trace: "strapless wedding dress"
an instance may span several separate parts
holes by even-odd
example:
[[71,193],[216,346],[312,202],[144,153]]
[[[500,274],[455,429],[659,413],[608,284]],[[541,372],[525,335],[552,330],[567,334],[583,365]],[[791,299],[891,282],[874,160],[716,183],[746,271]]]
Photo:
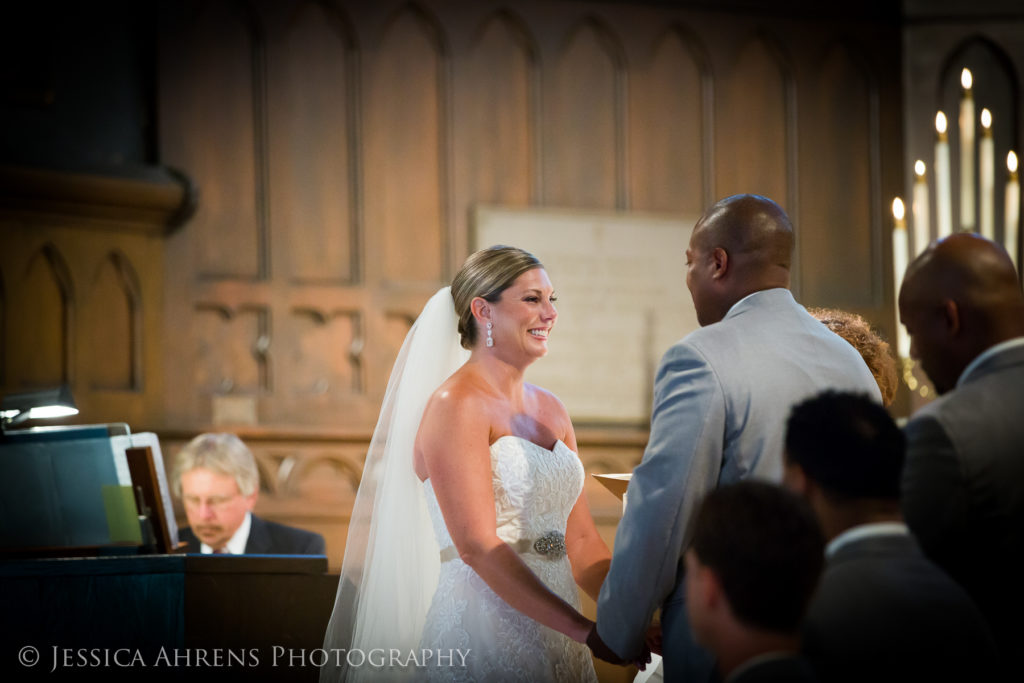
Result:
[[[469,650],[464,667],[458,655],[450,666],[431,666],[424,671],[428,680],[556,682],[597,681],[589,650],[566,636],[535,621],[510,607],[467,565],[458,558],[429,480],[424,482],[427,504],[442,556],[439,582],[426,618],[420,647],[438,651]],[[490,446],[498,536],[517,550],[526,564],[548,588],[578,610],[579,599],[568,558],[558,548],[558,534],[564,539],[567,518],[583,487],[584,470],[576,454],[559,440],[551,451],[518,436],[504,436]]]

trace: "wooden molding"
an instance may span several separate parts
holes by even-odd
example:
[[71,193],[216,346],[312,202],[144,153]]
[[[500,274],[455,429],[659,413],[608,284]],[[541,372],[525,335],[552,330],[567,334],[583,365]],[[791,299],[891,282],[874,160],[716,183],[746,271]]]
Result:
[[152,235],[167,234],[185,222],[194,213],[199,192],[189,178],[177,172],[161,168],[146,169],[129,176],[84,173],[0,165],[0,214],[58,223],[86,229],[126,231]]

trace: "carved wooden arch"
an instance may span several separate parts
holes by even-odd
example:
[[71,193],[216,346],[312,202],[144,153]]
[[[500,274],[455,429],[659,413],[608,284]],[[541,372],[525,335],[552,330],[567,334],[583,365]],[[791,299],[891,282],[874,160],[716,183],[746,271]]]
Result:
[[594,31],[606,53],[611,57],[613,66],[620,77],[625,78],[628,62],[623,44],[609,25],[599,16],[592,14],[588,14],[575,23],[566,33],[559,51],[562,55],[571,46],[582,32],[588,29]]
[[268,454],[258,453],[254,453],[254,459],[259,478],[259,484],[258,489],[261,494],[264,493],[271,496],[277,496],[279,488],[278,477],[278,471],[281,466],[281,462],[287,459],[287,456],[276,456]]
[[[861,44],[839,33],[823,43],[813,54],[813,63],[817,65],[801,93],[803,121],[800,134],[805,150],[814,149],[816,153],[802,160],[802,186],[806,193],[802,200],[802,210],[814,218],[798,231],[799,252],[816,255],[801,265],[801,281],[807,292],[846,308],[872,308],[882,306],[884,293],[883,260],[885,246],[882,189],[882,124],[879,70],[882,66],[871,60]],[[849,273],[840,278],[832,269],[818,267],[816,260],[849,259]]]
[[384,23],[377,42],[381,44],[391,31],[396,23],[404,16],[409,15],[421,26],[430,37],[439,57],[443,64],[447,65],[451,58],[451,46],[437,17],[419,2],[411,1],[398,7],[390,13]]
[[[221,0],[212,2],[196,2],[189,6],[185,20],[185,37],[192,42],[211,28],[220,28],[215,24],[206,25],[210,16],[219,10],[239,26],[247,42],[247,52],[237,51],[239,56],[244,55],[251,91],[245,117],[252,127],[251,148],[253,172],[240,177],[239,182],[251,187],[252,195],[246,203],[251,207],[252,235],[256,252],[251,262],[231,264],[225,269],[222,263],[205,262],[200,270],[204,278],[217,279],[241,275],[264,280],[270,273],[268,188],[269,190],[267,76],[267,32],[265,24],[251,2],[240,0]],[[203,199],[201,191],[197,216],[203,211]],[[201,49],[209,49],[210,42],[200,42]],[[250,216],[245,216],[243,221],[249,221]]]
[[[748,47],[758,44],[762,45],[768,54],[772,57],[781,79],[783,89],[782,100],[785,131],[785,150],[786,196],[787,212],[794,224],[799,224],[799,199],[797,171],[798,167],[798,143],[797,126],[798,122],[796,72],[794,60],[780,39],[763,27],[758,27],[745,40],[741,41],[733,57],[733,66],[737,64],[740,57]],[[799,259],[799,242],[795,256]]]
[[[42,259],[47,276],[51,279],[57,290],[61,300],[61,310],[57,312],[61,343],[60,356],[61,369],[60,378],[63,382],[72,383],[73,362],[76,335],[74,326],[76,297],[73,280],[67,263],[56,246],[50,242],[46,242],[26,262],[23,279],[28,277],[32,272],[38,259]],[[25,292],[26,301],[31,301],[31,293]]]
[[318,6],[324,13],[332,30],[340,37],[346,49],[354,51],[358,49],[358,40],[351,20],[344,8],[335,3],[328,0],[304,0],[291,9],[287,19],[284,34],[290,32],[300,20],[301,16],[313,6]]
[[598,47],[609,59],[611,70],[612,101],[610,107],[612,133],[613,137],[612,144],[614,154],[611,181],[614,187],[614,209],[627,210],[630,206],[627,170],[629,166],[627,139],[628,89],[628,62],[623,44],[609,25],[597,15],[587,14],[567,30],[558,51],[559,62],[563,62],[578,40],[586,32],[592,32],[597,42]]
[[518,14],[503,6],[484,18],[471,33],[470,44],[475,48],[484,36],[491,25],[497,22],[506,27],[510,34],[519,41],[534,68],[538,68],[541,60],[539,47],[536,40],[525,21]]
[[[521,185],[515,186],[522,192],[513,199],[506,194],[503,202],[536,201],[543,193],[542,130],[542,75],[540,46],[524,20],[510,9],[501,7],[481,20],[471,33],[469,59],[472,68],[495,67],[490,60],[494,53],[488,53],[495,31],[501,32],[509,41],[524,63],[518,72],[522,79],[522,100],[512,99],[510,93],[517,92],[517,73],[502,71],[500,80],[484,79],[487,87],[501,87],[503,95],[511,99],[505,101],[500,97],[488,97],[477,106],[498,106],[499,102],[521,105],[516,111],[522,116],[521,124],[525,141],[520,157],[511,157],[512,162],[520,161]],[[500,155],[494,147],[486,147],[476,152],[487,159],[481,162],[488,171],[476,174],[477,190],[498,174],[495,168],[507,169],[511,158]],[[485,195],[484,201],[494,200],[493,195]],[[514,63],[514,59],[501,65],[507,67]],[[497,188],[490,186],[491,192]]]
[[[970,51],[979,48],[988,53],[1000,67],[1011,89],[1010,98],[1014,103],[1019,101],[1018,94],[1021,88],[1020,78],[1012,60],[1002,47],[986,36],[980,34],[976,34],[961,41],[955,48],[950,51],[939,70],[935,90],[936,102],[942,107],[944,86],[950,82],[960,83],[960,71],[964,64],[964,60]],[[1017,121],[1017,112],[1015,107],[1013,120]]]
[[[938,72],[934,92],[938,109],[948,110],[951,127],[956,125],[955,109],[949,108],[960,91],[960,77],[962,66],[972,67],[968,62],[972,53],[982,53],[993,61],[1000,75],[1004,78],[1007,92],[1003,90],[1003,103],[1009,110],[994,112],[993,131],[998,147],[1001,137],[1011,149],[1020,149],[1017,137],[1020,118],[1020,94],[1022,85],[1013,61],[1002,47],[984,35],[976,34],[965,39],[950,51]],[[976,116],[985,104],[981,99],[987,85],[975,67],[973,71],[975,96],[977,101]]]
[[658,55],[667,40],[677,39],[682,47],[689,55],[700,77],[702,105],[701,118],[701,142],[703,187],[702,202],[704,206],[710,206],[715,200],[714,175],[715,103],[715,77],[713,63],[708,49],[697,33],[684,23],[675,20],[666,27],[653,42],[650,52],[651,59]]
[[684,23],[678,21],[674,21],[663,29],[653,42],[650,52],[651,56],[656,55],[665,41],[674,38],[678,39],[682,45],[689,53],[702,77],[708,79],[713,79],[713,67],[709,51],[697,33]]
[[[451,272],[454,259],[452,239],[454,232],[453,220],[454,192],[452,161],[455,156],[454,145],[452,51],[450,41],[436,15],[419,2],[406,2],[387,15],[375,47],[380,48],[387,43],[396,27],[404,18],[409,18],[426,40],[436,61],[436,79],[432,84],[432,105],[436,107],[436,140],[431,140],[436,146],[436,169],[429,169],[430,174],[436,173],[437,205],[437,239],[434,243],[438,251],[436,258],[426,259],[420,253],[410,262],[389,264],[385,270],[395,269],[385,273],[384,279],[437,281],[444,278],[444,273]],[[384,243],[392,246],[403,241],[394,233],[396,225],[383,225]],[[397,58],[399,53],[390,54],[378,49],[377,65],[388,64],[390,58]],[[406,266],[429,262],[428,266],[404,272]],[[365,182],[372,183],[376,179],[368,177]],[[367,163],[372,161],[368,154]]]
[[278,481],[280,495],[287,496],[297,495],[299,486],[307,472],[315,470],[319,466],[326,465],[332,470],[339,473],[343,479],[350,484],[353,495],[358,491],[362,474],[362,465],[338,453],[329,452],[304,458],[294,458],[289,464],[286,472],[282,472]]
[[[127,339],[128,349],[128,385],[122,388],[133,390],[141,390],[143,382],[142,345],[143,330],[142,317],[143,296],[139,278],[132,264],[121,250],[113,249],[97,264],[91,281],[94,289],[106,269],[110,269],[116,279],[116,284],[125,299],[128,315],[127,328],[119,331]],[[103,303],[94,301],[90,308],[95,312],[102,311]],[[101,326],[104,321],[97,319],[88,322]]]

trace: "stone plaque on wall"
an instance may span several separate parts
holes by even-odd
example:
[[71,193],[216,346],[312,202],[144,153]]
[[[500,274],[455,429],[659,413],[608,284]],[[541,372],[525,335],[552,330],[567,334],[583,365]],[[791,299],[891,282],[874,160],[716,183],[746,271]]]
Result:
[[554,392],[564,402],[575,422],[583,423],[637,424],[649,421],[654,375],[659,359],[671,344],[699,326],[685,282],[685,252],[696,218],[668,215],[545,209],[515,209],[481,206],[474,211],[474,249],[502,243],[523,248],[537,256],[544,264],[554,286],[559,316],[550,338],[548,355],[528,368],[527,380]]

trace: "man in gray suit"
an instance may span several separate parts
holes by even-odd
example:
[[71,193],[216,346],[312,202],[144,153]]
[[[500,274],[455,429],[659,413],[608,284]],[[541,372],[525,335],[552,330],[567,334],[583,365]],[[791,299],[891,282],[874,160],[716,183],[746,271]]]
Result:
[[1024,655],[1024,410],[1024,296],[1012,262],[1001,246],[975,234],[955,234],[931,245],[908,267],[899,296],[900,317],[912,340],[912,352],[941,396],[914,414],[905,429],[908,445],[907,461],[902,481],[904,517],[926,552],[968,590],[990,622],[1005,666],[1018,670]]
[[597,656],[613,661],[641,658],[646,634],[656,610],[661,608],[665,680],[707,681],[714,667],[710,655],[694,644],[684,608],[683,556],[690,543],[689,521],[704,494],[720,485],[751,477],[781,482],[784,423],[792,404],[829,387],[865,392],[880,401],[879,388],[859,352],[799,306],[788,289],[794,237],[789,218],[774,201],[755,195],[737,195],[718,202],[696,223],[687,252],[687,282],[701,327],[668,349],[657,371],[649,443],[627,489],[628,503],[616,535],[614,557],[598,603],[598,620],[588,641]]
[[947,681],[994,680],[995,649],[991,633],[980,611],[962,587],[924,555],[903,520],[900,510],[900,480],[905,458],[905,436],[884,408],[863,395],[828,391],[795,406],[787,423],[785,458],[785,484],[806,499],[817,515],[829,542],[825,549],[827,564],[804,625],[803,650],[822,682]]

